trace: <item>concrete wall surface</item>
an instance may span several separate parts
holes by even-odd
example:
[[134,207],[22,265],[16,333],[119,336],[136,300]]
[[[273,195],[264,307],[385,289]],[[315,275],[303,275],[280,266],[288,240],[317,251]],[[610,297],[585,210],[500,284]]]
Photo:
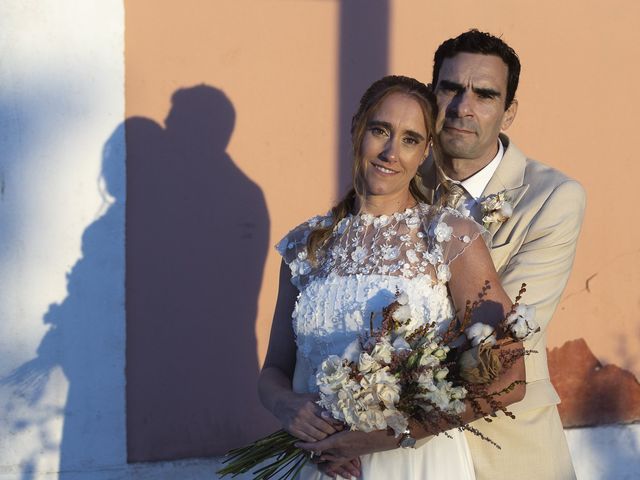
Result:
[[73,473],[91,472],[126,462],[124,374],[124,173],[124,132],[120,125],[124,117],[123,2],[116,0],[6,0],[0,3],[0,416],[0,473],[11,478],[30,479],[50,471],[63,480]]

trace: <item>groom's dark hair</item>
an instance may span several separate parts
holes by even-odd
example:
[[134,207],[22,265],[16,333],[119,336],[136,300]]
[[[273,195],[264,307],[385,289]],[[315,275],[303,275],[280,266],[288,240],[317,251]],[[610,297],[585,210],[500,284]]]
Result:
[[487,55],[495,55],[502,59],[508,68],[507,89],[505,99],[505,109],[509,107],[513,101],[518,85],[521,67],[519,59],[515,51],[500,38],[485,32],[481,32],[476,29],[472,29],[454,38],[448,39],[439,46],[435,53],[432,80],[433,88],[436,88],[440,69],[444,60],[453,57],[459,53],[471,53]]

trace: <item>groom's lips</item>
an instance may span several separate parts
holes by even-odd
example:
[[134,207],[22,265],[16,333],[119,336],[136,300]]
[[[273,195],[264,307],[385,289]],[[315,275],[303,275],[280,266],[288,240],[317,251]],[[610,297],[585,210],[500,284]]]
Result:
[[459,128],[447,125],[446,124],[443,128],[446,130],[451,131],[455,133],[469,134],[473,134],[474,132],[472,131]]

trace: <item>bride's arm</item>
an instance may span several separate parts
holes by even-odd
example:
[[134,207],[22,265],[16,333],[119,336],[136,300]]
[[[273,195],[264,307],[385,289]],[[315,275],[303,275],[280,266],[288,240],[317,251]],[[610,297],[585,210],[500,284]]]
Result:
[[[463,316],[467,300],[475,301],[487,281],[489,286],[485,293],[482,304],[474,310],[472,321],[493,325],[501,338],[499,324],[510,310],[514,299],[510,299],[502,287],[491,258],[488,249],[480,238],[471,243],[464,253],[450,263],[451,279],[448,286],[460,319]],[[526,381],[526,376],[523,356],[519,356],[518,360],[507,370],[503,371],[495,381],[489,385],[489,392],[499,391],[507,387],[517,380]],[[502,405],[506,406],[524,399],[526,388],[523,382],[509,392],[500,396],[499,400]],[[462,416],[467,424],[481,415],[472,415],[468,407]],[[518,350],[523,348],[522,343],[516,342],[500,348],[504,350]],[[480,402],[485,416],[494,412],[488,404]]]
[[314,403],[316,396],[309,394],[299,394],[292,391],[292,380],[296,357],[296,349],[291,316],[294,308],[297,295],[297,290],[290,280],[289,268],[283,260],[280,270],[278,297],[272,325],[270,339],[266,359],[258,380],[258,391],[262,404],[277,417],[286,431],[303,440],[310,442],[323,439],[337,431],[332,424],[321,418],[321,408]]

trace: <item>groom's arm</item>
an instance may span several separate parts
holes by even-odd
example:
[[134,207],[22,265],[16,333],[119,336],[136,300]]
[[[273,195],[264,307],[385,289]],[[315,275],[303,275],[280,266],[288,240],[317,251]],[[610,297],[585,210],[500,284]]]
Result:
[[526,343],[532,348],[543,336],[560,299],[568,280],[576,252],[576,245],[584,214],[585,202],[585,191],[577,181],[567,180],[555,188],[531,222],[523,243],[516,253],[498,273],[503,287],[511,299],[515,298],[522,284],[527,283],[527,292],[521,301],[529,305],[536,305],[536,320],[542,329],[535,337]]
[[583,219],[585,203],[585,192],[578,182],[568,179],[555,187],[542,206],[529,222],[527,231],[523,242],[515,254],[499,272],[500,280],[504,289],[511,299],[515,298],[523,282],[527,284],[527,290],[521,301],[536,308],[535,318],[542,330],[524,342],[524,348],[534,351],[525,358],[527,381],[527,393],[522,401],[511,406],[511,411],[517,415],[521,412],[558,403],[558,397],[549,379],[546,350],[546,329],[559,302],[569,277],[575,256],[577,240]]

